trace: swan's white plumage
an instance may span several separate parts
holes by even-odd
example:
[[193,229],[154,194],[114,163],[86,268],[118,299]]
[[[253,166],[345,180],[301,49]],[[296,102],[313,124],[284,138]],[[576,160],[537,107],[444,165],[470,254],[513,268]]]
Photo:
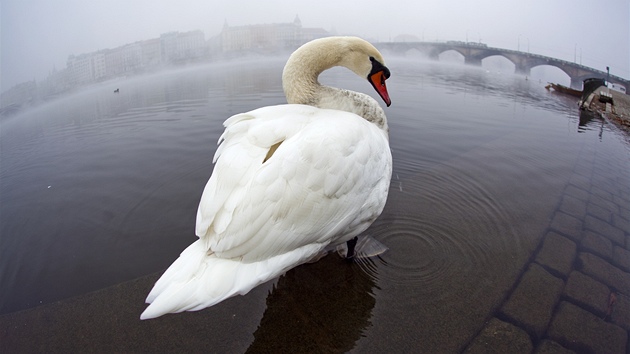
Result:
[[[380,215],[385,204],[391,175],[392,164],[384,115],[380,118],[385,125],[380,127],[354,113],[299,104],[289,104],[262,108],[233,116],[224,122],[225,130],[214,158],[214,170],[203,192],[197,215],[196,234],[201,238],[186,249],[157,282],[147,298],[150,305],[141,316],[143,320],[172,312],[199,310],[237,294],[245,294],[255,287],[314,257],[325,249],[345,242],[361,233]],[[363,94],[363,105],[377,105],[371,109],[382,112],[376,101]],[[280,143],[272,156],[268,157],[269,149]],[[334,105],[326,96],[326,106]]]

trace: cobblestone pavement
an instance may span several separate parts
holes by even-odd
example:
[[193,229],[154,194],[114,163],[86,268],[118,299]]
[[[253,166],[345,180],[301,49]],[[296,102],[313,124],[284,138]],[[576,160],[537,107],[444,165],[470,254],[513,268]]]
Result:
[[[567,185],[538,248],[531,258],[522,275],[504,302],[482,330],[466,349],[467,353],[501,352],[506,353],[630,353],[629,335],[630,322],[630,171],[622,169],[627,165],[627,156],[615,159],[584,147],[571,179]],[[621,176],[616,179],[608,176]]]

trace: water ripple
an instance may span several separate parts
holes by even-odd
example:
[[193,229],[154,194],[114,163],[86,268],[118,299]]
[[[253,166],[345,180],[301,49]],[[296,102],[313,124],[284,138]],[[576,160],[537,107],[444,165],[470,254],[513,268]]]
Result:
[[448,296],[443,292],[453,280],[464,277],[479,268],[494,264],[493,256],[498,253],[513,252],[518,245],[516,234],[511,225],[513,218],[505,207],[495,198],[480,181],[462,171],[450,171],[442,166],[435,171],[419,173],[408,179],[401,181],[399,187],[393,182],[390,194],[390,202],[383,215],[369,231],[391,250],[376,261],[378,270],[363,265],[364,270],[373,276],[393,285],[413,288],[414,294],[419,292],[430,293],[436,296]]

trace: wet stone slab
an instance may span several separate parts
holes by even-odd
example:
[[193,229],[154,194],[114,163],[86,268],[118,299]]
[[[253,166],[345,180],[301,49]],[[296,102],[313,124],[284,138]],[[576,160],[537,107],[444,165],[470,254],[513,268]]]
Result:
[[565,213],[575,217],[582,218],[585,216],[586,212],[587,203],[584,201],[574,197],[566,195],[562,198],[562,202],[560,206],[560,210]]
[[590,178],[587,177],[582,175],[576,174],[574,174],[571,178],[569,182],[570,184],[571,185],[583,190],[589,190],[591,186],[591,182]]
[[499,312],[500,316],[522,327],[536,339],[541,338],[545,331],[552,316],[553,310],[560,298],[564,284],[562,280],[552,275],[537,264],[532,263],[524,274],[516,288],[510,296]]
[[589,230],[585,230],[583,234],[582,240],[580,245],[582,250],[592,253],[609,261],[612,259],[613,244],[609,239],[601,235]]
[[588,201],[590,195],[589,194],[588,190],[585,190],[577,187],[573,185],[569,185],[565,190],[565,195],[567,195],[582,201]]
[[492,318],[481,332],[472,342],[464,352],[469,354],[476,353],[531,353],[533,349],[532,341],[526,332],[520,328],[496,318]]
[[613,202],[613,201],[594,194],[591,194],[590,198],[589,199],[589,203],[592,203],[597,205],[611,212],[612,213],[617,214],[619,213],[619,209],[618,205]]
[[570,238],[576,242],[580,242],[582,234],[582,221],[579,219],[562,212],[556,212],[550,226],[552,229]]
[[[591,194],[601,198],[605,200],[610,201],[614,203],[613,196],[614,195],[613,191],[616,191],[616,187],[613,185],[605,185],[600,183],[599,182],[597,186],[592,186],[590,192]],[[607,179],[604,177],[598,177],[599,181],[604,181]]]
[[570,275],[565,287],[563,295],[572,302],[592,312],[601,317],[605,317],[608,309],[608,303],[610,296],[610,291],[608,287],[588,276],[574,270]]
[[[630,234],[630,221],[626,219],[630,217],[630,209],[622,208],[621,207],[622,213],[621,215],[617,214],[612,214],[612,225],[624,231],[625,233]],[[625,219],[622,215],[626,215]]]
[[613,264],[618,267],[622,270],[626,272],[630,272],[630,251],[627,250],[619,246],[614,246],[613,251]]
[[614,324],[606,322],[593,314],[573,304],[564,301],[559,304],[558,310],[554,316],[547,332],[547,336],[551,339],[559,343],[563,346],[581,353],[626,353],[627,337],[627,332],[622,328]]
[[630,209],[630,198],[628,194],[623,192],[613,193],[613,202],[617,204],[620,208]]
[[598,205],[593,203],[589,203],[587,206],[587,214],[604,221],[607,222],[611,222],[612,220],[612,212]]
[[614,290],[617,290],[626,295],[630,294],[630,273],[625,272],[607,262],[601,258],[589,253],[579,253],[577,259],[577,269],[584,273],[605,284]]
[[[630,209],[630,197],[627,193],[621,192],[615,192],[617,193],[613,193],[613,202],[618,205],[620,209]],[[627,181],[624,181],[620,183],[627,183]]]
[[612,306],[611,321],[616,324],[629,331],[630,331],[630,297],[622,294],[615,294],[615,302]]
[[586,229],[602,235],[609,239],[613,242],[619,245],[623,245],[625,242],[625,237],[624,233],[621,229],[617,228],[610,224],[599,219],[593,217],[589,215],[585,217],[584,224],[584,228]]
[[593,166],[592,161],[586,161],[582,155],[580,160],[578,160],[578,161],[574,167],[573,172],[576,175],[587,179],[588,180],[591,178],[592,174]]
[[541,248],[536,257],[535,262],[543,266],[554,275],[566,279],[566,278],[571,270],[576,254],[576,244],[569,239],[554,232],[548,232],[546,235]]
[[533,354],[567,354],[576,353],[573,351],[565,348],[558,343],[554,341],[550,340],[543,340],[538,346]]

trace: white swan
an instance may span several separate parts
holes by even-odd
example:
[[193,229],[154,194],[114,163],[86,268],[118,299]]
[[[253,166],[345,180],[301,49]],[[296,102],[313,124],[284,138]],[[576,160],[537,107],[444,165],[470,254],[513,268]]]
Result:
[[146,300],[150,304],[141,315],[141,319],[155,318],[167,313],[202,310],[237,294],[245,294],[256,286],[274,278],[294,267],[310,260],[325,250],[348,241],[348,256],[352,257],[356,236],[362,232],[380,215],[386,202],[392,169],[392,159],[388,141],[388,126],[384,112],[375,100],[365,94],[320,85],[317,78],[321,72],[334,66],[344,66],[370,82],[389,107],[390,101],[385,83],[390,74],[379,51],[364,40],[354,37],[330,37],[312,41],[299,48],[290,57],[283,71],[283,87],[289,104],[266,107],[233,116],[225,121],[225,131],[219,140],[220,145],[214,157],[214,170],[203,192],[197,214],[196,233],[200,238],[188,247],[156,283]]

